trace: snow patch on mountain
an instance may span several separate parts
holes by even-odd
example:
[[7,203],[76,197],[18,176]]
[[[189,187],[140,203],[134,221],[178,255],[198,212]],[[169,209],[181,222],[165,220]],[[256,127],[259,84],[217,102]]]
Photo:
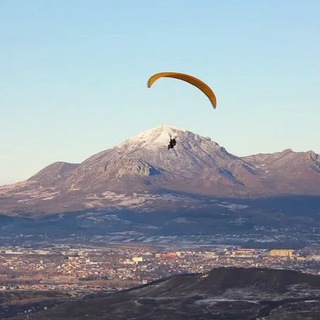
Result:
[[120,148],[124,148],[130,146],[138,147],[142,148],[155,150],[159,148],[159,146],[163,146],[168,144],[171,137],[176,137],[179,133],[187,131],[181,128],[165,125],[163,124],[149,130],[144,131],[136,135],[119,145]]

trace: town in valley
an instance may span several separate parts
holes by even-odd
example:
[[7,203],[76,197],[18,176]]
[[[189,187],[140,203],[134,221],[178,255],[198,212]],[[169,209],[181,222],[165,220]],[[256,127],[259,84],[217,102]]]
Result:
[[100,291],[115,291],[141,285],[177,274],[206,272],[217,267],[250,267],[294,270],[312,274],[320,274],[319,268],[320,262],[320,246],[312,246],[300,249],[284,248],[278,249],[246,248],[235,245],[182,245],[127,243],[114,243],[103,246],[84,245],[80,244],[54,243],[50,245],[34,247],[18,245],[6,245],[0,247],[0,291],[7,291],[19,290],[24,291],[43,291],[51,290],[68,293],[75,297]]

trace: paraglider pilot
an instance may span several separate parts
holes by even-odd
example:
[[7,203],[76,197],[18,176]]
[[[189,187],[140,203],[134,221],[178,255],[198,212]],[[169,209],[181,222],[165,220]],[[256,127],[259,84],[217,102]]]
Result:
[[174,138],[170,138],[170,141],[168,146],[168,150],[172,148],[174,148],[174,147],[176,144],[176,139]]

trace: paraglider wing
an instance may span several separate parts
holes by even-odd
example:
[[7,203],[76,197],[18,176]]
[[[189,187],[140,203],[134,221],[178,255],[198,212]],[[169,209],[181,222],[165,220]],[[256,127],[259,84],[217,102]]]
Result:
[[160,72],[162,73],[157,73],[150,77],[148,81],[148,87],[151,87],[156,80],[163,77],[167,77],[179,79],[187,82],[193,85],[202,91],[209,99],[214,109],[216,108],[217,102],[216,97],[214,93],[210,87],[205,83],[199,79],[190,75],[181,73],[173,72]]

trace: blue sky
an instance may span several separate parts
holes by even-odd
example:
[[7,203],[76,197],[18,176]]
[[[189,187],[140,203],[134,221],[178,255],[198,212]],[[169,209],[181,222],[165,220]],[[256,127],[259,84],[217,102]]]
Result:
[[[0,8],[0,184],[25,180],[54,161],[81,162],[91,155],[114,146],[133,135],[163,123],[184,128],[211,138],[237,156],[276,152],[289,148],[295,151],[314,151],[320,154],[320,104],[319,99],[320,77],[320,2],[316,0],[301,1],[293,0],[222,0],[134,0],[50,0],[1,0]],[[151,89],[147,89],[147,80],[153,74],[161,71],[173,71],[190,73],[208,83],[215,92],[218,100],[218,107],[214,111],[205,96],[196,88],[175,79],[159,79]]]

